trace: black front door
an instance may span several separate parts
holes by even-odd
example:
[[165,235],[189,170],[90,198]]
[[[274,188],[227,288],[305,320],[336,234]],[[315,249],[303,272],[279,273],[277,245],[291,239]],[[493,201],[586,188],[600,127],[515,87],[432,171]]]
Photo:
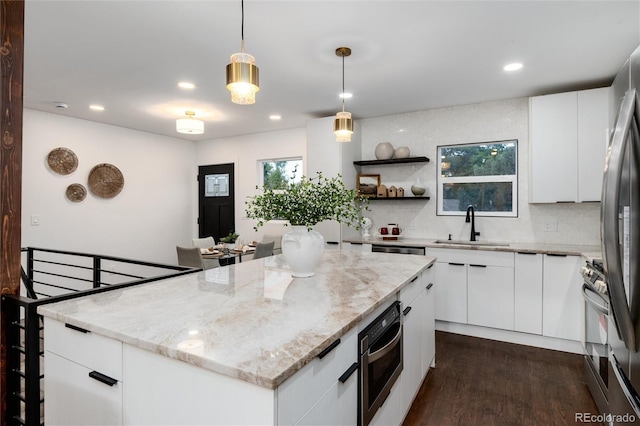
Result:
[[199,193],[199,215],[198,219],[199,229],[199,237],[213,236],[216,243],[223,237],[235,230],[234,191],[234,163],[203,166],[199,167],[198,183]]

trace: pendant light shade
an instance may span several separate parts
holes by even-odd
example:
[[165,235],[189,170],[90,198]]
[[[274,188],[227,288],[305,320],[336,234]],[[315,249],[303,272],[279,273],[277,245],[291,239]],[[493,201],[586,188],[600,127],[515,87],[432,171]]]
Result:
[[231,93],[231,99],[233,103],[247,105],[255,103],[255,95],[259,90],[259,70],[255,63],[255,59],[252,55],[245,53],[244,30],[244,1],[241,2],[242,15],[241,38],[241,52],[231,55],[230,62],[226,68],[226,87]]
[[186,111],[185,114],[189,118],[176,119],[176,129],[178,133],[189,134],[204,134],[204,122],[200,120],[194,119],[195,113],[192,111]]
[[[342,111],[337,113],[334,122],[334,132],[337,142],[350,142],[353,131],[353,123],[350,111],[345,113],[344,96],[342,98]],[[342,94],[344,95],[345,91],[344,88],[344,58],[351,55],[351,49],[347,47],[338,47],[335,52],[337,56],[342,57]]]
[[351,136],[353,133],[353,124],[350,112],[346,112],[338,112],[334,121],[334,133],[336,137],[336,142],[351,142]]

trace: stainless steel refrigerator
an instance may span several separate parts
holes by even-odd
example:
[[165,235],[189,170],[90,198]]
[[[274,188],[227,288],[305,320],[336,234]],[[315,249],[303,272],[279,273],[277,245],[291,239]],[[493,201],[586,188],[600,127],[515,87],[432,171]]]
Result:
[[640,175],[640,132],[638,126],[640,122],[640,46],[631,56],[614,80],[612,93],[617,114],[615,127],[610,140],[604,177],[601,210],[601,230],[603,257],[612,314],[609,315],[609,342],[610,346],[608,390],[610,414],[605,422],[612,424],[640,424]]

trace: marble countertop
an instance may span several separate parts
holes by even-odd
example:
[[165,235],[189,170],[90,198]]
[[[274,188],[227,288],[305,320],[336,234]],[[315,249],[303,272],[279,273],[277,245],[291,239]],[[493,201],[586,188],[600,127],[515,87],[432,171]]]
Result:
[[44,316],[86,329],[97,334],[271,389],[276,387],[395,294],[414,277],[436,260],[431,256],[399,256],[388,254],[351,251],[325,251],[315,276],[310,278],[293,278],[281,255],[269,257],[155,282],[40,306],[37,311]]
[[[385,240],[381,237],[361,237],[359,238],[352,238],[343,240],[344,242],[360,244],[398,245],[410,247],[451,248],[459,249],[474,250],[504,251],[513,252],[532,252],[548,254],[558,254],[582,256],[589,260],[602,258],[601,247],[597,245],[548,244],[536,243],[511,243],[504,241],[500,241],[490,242],[481,240],[474,243],[469,242],[464,244],[436,243],[437,240],[432,238],[400,238],[397,240]],[[493,243],[498,243],[498,245],[490,245]]]

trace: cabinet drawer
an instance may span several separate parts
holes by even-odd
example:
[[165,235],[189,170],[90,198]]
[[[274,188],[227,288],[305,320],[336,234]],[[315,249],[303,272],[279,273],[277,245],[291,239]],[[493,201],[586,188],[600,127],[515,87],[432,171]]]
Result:
[[76,329],[67,327],[64,323],[47,318],[45,318],[44,329],[44,343],[45,351],[54,353],[90,369],[95,370],[110,377],[120,380],[122,379],[122,343],[113,339],[104,337],[91,332],[83,332]]
[[45,366],[46,378],[44,382],[46,398],[45,424],[50,425],[90,425],[117,425],[122,424],[122,399],[123,391],[121,382],[109,385],[94,379],[89,376],[92,370],[55,354],[48,352],[45,356]]
[[411,305],[411,303],[415,298],[424,288],[422,285],[422,274],[418,274],[403,288],[401,290],[399,296],[399,300],[401,301],[403,309]]
[[353,373],[345,384],[337,381],[351,365],[357,361],[357,328],[354,328],[340,338],[341,343],[321,359],[317,357],[277,388],[277,402],[278,424],[283,425],[295,424],[331,387],[337,383],[339,387],[347,385],[350,381],[357,381],[357,371]]

